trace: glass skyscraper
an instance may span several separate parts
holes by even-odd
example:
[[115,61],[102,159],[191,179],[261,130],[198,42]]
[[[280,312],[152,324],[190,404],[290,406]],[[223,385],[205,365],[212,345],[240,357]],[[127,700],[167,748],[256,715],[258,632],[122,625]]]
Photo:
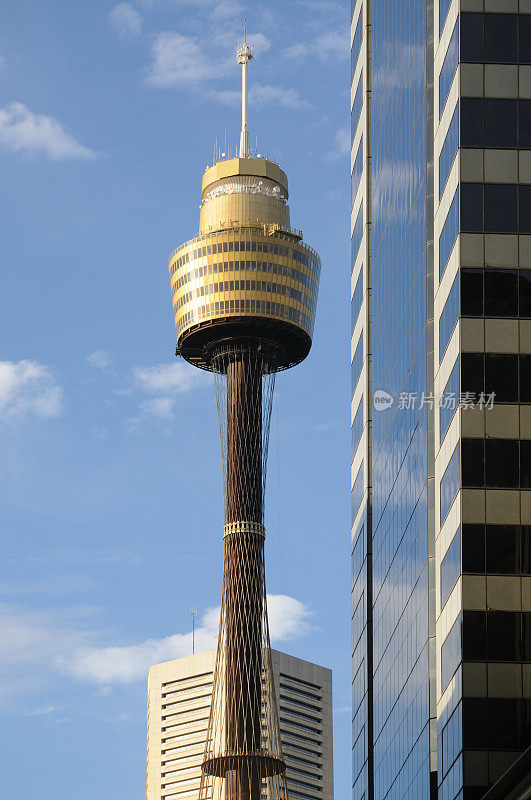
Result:
[[351,408],[353,800],[471,800],[480,799],[531,743],[531,189],[531,0],[353,0],[351,26],[351,250]]

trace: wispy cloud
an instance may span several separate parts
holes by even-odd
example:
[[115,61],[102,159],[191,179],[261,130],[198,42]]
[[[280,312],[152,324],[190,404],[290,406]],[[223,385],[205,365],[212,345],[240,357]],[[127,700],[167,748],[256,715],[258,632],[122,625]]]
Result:
[[0,110],[0,148],[9,152],[15,152],[28,155],[44,155],[53,161],[76,160],[87,160],[97,158],[97,153],[79,143],[63,126],[59,121],[50,116],[34,113],[23,104],[19,102],[12,102]]
[[140,36],[142,28],[142,17],[134,7],[128,3],[124,2],[114,7],[109,14],[110,21],[116,30],[120,38],[132,40]]
[[106,370],[113,364],[113,360],[111,356],[105,351],[95,351],[87,356],[86,360],[88,364],[92,367],[102,370]]
[[158,34],[153,41],[151,52],[152,60],[145,80],[148,85],[159,88],[164,88],[181,85],[194,85],[220,77],[226,74],[232,68],[232,60],[227,56],[221,59],[214,59],[211,54],[211,49],[203,47],[198,38],[167,31]]
[[288,48],[285,53],[288,58],[299,64],[311,57],[317,57],[322,63],[332,59],[339,60],[347,58],[349,51],[349,39],[346,25],[345,30],[325,31],[310,41],[296,43]]
[[7,63],[7,59],[1,54],[0,55],[0,69],[4,68],[5,67]]
[[159,395],[164,394],[171,395],[189,391],[194,388],[204,385],[206,380],[206,375],[184,362],[177,362],[169,364],[161,364],[149,367],[133,367],[133,376],[138,387],[146,392]]
[[[173,415],[176,396],[209,385],[210,380],[207,374],[198,370],[183,362],[176,362],[171,364],[161,364],[149,367],[133,367],[133,378],[137,388],[151,397],[140,404],[140,411],[143,416],[154,417],[161,419],[170,419]],[[139,418],[131,418],[128,425],[132,431],[138,426]]]
[[42,418],[51,418],[59,416],[63,407],[63,395],[62,390],[52,375],[48,367],[32,360],[23,360],[18,362],[0,361],[0,421],[11,422],[31,415]]
[[[101,643],[102,634],[87,625],[82,612],[77,617],[74,612],[68,625],[62,612],[61,622],[50,612],[31,612],[12,605],[0,605],[0,636],[3,646],[0,656],[0,675],[7,678],[14,673],[25,678],[19,689],[43,679],[50,680],[50,674],[65,675],[75,680],[106,686],[145,680],[150,665],[192,654],[192,631],[177,633],[161,638],[153,638],[137,643],[122,645]],[[275,641],[298,638],[308,634],[312,629],[310,609],[301,601],[286,595],[268,595],[268,606],[271,640]],[[216,647],[220,607],[206,610],[195,630],[195,651],[204,651]],[[44,707],[39,713],[51,713],[51,707]]]
[[347,157],[350,153],[351,145],[351,135],[348,128],[341,128],[335,134],[332,148],[323,155],[324,160],[331,162],[340,160]]

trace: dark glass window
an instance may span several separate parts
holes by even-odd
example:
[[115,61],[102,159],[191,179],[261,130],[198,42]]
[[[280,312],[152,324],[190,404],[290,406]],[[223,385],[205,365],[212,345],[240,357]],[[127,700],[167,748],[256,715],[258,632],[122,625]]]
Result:
[[519,483],[518,445],[518,441],[514,440],[494,439],[485,439],[485,461],[486,487],[501,487],[505,488],[518,487]]
[[485,354],[485,390],[487,394],[495,393],[495,402],[501,403],[518,401],[518,356],[511,354]]
[[521,569],[523,574],[531,574],[531,526],[521,526],[520,532],[521,548]]
[[520,573],[520,555],[519,530],[518,526],[504,525],[486,525],[486,572],[490,574],[510,574],[515,575]]
[[518,229],[520,233],[525,234],[531,233],[531,185],[518,185]]
[[458,319],[459,311],[459,275],[457,275],[453,283],[439,320],[439,360],[441,361],[445,352]]
[[352,423],[351,430],[351,453],[353,457],[358,446],[363,430],[363,398],[362,396]]
[[485,269],[485,316],[491,316],[510,317],[518,315],[518,272],[514,270]]
[[441,608],[443,608],[447,600],[461,573],[461,542],[460,529],[458,528],[450,545],[441,563],[440,572]]
[[484,189],[484,219],[485,231],[490,232],[515,232],[518,230],[517,207],[517,185],[491,184],[485,184]]
[[440,422],[440,442],[442,442],[445,436],[451,421],[459,404],[459,359],[458,357],[446,384],[440,406],[439,416]]
[[461,61],[466,62],[481,62],[484,60],[483,31],[483,19],[484,15],[480,13],[461,13]]
[[489,610],[486,615],[487,619],[487,659],[495,661],[512,661],[519,660],[521,656],[520,637],[520,614],[516,612],[495,611]]
[[459,616],[451,629],[442,645],[441,652],[441,667],[442,689],[445,689],[456,670],[461,660],[461,621]]
[[459,104],[457,104],[450,123],[449,127],[441,152],[439,160],[439,197],[443,196],[442,195],[457,152],[459,141]]
[[531,403],[531,355],[520,355],[519,360],[520,402]]
[[487,98],[484,102],[484,117],[485,133],[484,146],[488,148],[517,148],[517,100],[513,99],[493,99]]
[[352,581],[353,587],[365,560],[365,555],[366,551],[365,544],[365,538],[364,525],[361,525],[352,551],[351,560],[351,569]]
[[484,19],[484,61],[492,63],[517,63],[517,39],[518,17],[516,14],[492,14],[486,13]]
[[519,100],[518,119],[519,136],[518,143],[520,148],[531,148],[531,100]]
[[479,439],[463,438],[461,442],[462,452],[462,478],[463,486],[468,487],[480,487],[484,485],[484,439]]
[[461,271],[461,316],[483,316],[484,311],[483,302],[483,269],[473,269],[462,268]]
[[439,117],[441,116],[447,99],[448,95],[458,63],[459,48],[458,44],[459,42],[458,23],[456,22],[448,47],[440,74],[439,79]]
[[461,393],[470,392],[477,395],[484,391],[485,386],[484,369],[484,355],[481,353],[462,353],[461,358]]
[[484,123],[483,108],[483,99],[479,98],[461,98],[460,103],[461,125],[461,147],[474,147],[479,148],[484,146],[484,138],[483,127]]
[[521,14],[519,17],[519,62],[523,64],[531,64],[531,15],[527,14]]
[[[531,612],[524,612],[520,615],[521,617],[521,659],[527,662],[531,661]],[[531,728],[528,728],[528,737],[531,730]],[[529,744],[531,744],[530,740]]]
[[462,569],[463,573],[481,574],[485,572],[485,529],[484,525],[478,524],[464,524],[462,527]]
[[521,317],[531,317],[531,270],[519,270],[518,274],[519,316]]
[[461,183],[461,229],[464,231],[474,232],[483,230],[483,184],[475,183]]
[[531,488],[531,440],[520,440],[520,488]]
[[518,750],[520,737],[518,708],[520,701],[511,699],[463,698],[463,744],[466,749],[485,749]]
[[486,613],[482,611],[463,610],[463,660],[484,660],[486,657]]

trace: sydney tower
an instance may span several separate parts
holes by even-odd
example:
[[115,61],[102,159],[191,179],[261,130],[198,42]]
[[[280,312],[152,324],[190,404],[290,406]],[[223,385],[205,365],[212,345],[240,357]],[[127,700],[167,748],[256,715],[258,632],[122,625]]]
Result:
[[228,158],[224,153],[203,175],[199,235],[177,248],[170,257],[169,268],[178,344],[177,353],[194,366],[214,372],[222,442],[225,504],[223,583],[220,623],[210,718],[202,769],[200,800],[287,800],[283,760],[271,664],[264,567],[264,495],[269,426],[276,373],[300,363],[310,351],[320,272],[320,259],[316,252],[302,241],[302,232],[290,228],[287,176],[273,161],[251,152],[247,124],[247,68],[254,55],[245,38],[236,55],[242,70],[242,126],[238,157]]

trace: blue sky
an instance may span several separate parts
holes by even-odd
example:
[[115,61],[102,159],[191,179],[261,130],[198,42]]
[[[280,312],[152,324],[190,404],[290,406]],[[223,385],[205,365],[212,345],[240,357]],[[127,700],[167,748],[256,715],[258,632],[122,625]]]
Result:
[[167,265],[171,250],[197,233],[201,177],[218,141],[238,142],[240,77],[234,54],[244,15],[257,57],[250,67],[250,137],[289,174],[292,223],[322,256],[323,268],[313,350],[304,364],[278,377],[270,445],[267,506],[267,578],[275,647],[334,669],[336,798],[347,797],[350,781],[349,484],[349,150],[348,55],[349,5],[331,0],[299,0],[253,3],[228,0],[156,0],[116,4],[99,0],[4,0],[0,14],[0,249],[3,280],[0,296],[0,525],[3,536],[0,579],[0,704],[3,763],[2,800],[141,799],[145,791],[146,684],[148,664],[191,653],[190,606],[198,607],[198,646],[212,646],[220,594],[222,555],[221,471],[215,398],[209,377],[177,361]]

